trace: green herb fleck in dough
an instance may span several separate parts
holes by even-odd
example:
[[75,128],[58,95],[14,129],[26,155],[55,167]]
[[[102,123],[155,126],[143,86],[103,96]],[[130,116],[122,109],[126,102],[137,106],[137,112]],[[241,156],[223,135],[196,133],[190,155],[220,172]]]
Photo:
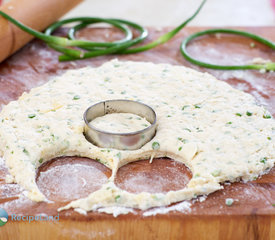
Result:
[[266,114],[262,116],[264,117],[262,118],[267,119],[271,119],[271,115]]
[[116,155],[117,158],[120,159],[121,159],[121,152],[118,152]]
[[73,100],[79,100],[80,98],[80,96],[79,95],[75,95],[73,98]]
[[198,127],[196,128],[197,132],[203,132],[203,130]]
[[264,164],[266,163],[267,159],[267,157],[262,157],[264,158],[261,158],[260,162]]
[[248,116],[252,116],[252,112],[247,111],[246,114]]
[[102,159],[97,158],[94,160],[98,161],[98,162],[103,164],[104,163],[100,160]]
[[190,132],[192,131],[188,128],[184,128],[182,129]]
[[55,134],[51,134],[52,140],[54,141],[58,139],[59,139],[59,137],[54,135]]
[[120,194],[119,196],[118,194],[115,198],[115,201],[118,202],[121,198]]
[[233,123],[230,121],[229,122],[225,123],[229,125]]
[[197,104],[193,106],[196,108],[201,108],[201,106]]
[[43,158],[40,158],[39,161],[40,165],[43,161]]
[[186,139],[180,138],[182,137],[178,137],[178,140],[185,144],[189,141]]
[[234,115],[241,117],[243,115],[241,113],[237,113]]
[[182,150],[182,146],[178,148],[178,151],[181,151]]
[[230,198],[226,198],[225,203],[227,206],[231,206],[234,202],[234,199]]
[[160,144],[157,142],[153,142],[152,145],[152,149],[157,150],[160,148]]
[[189,105],[184,105],[182,108],[183,112],[188,106],[189,108]]
[[24,147],[23,152],[27,155],[29,155],[29,153]]
[[272,138],[271,137],[267,137],[268,140],[272,140]]
[[32,119],[32,118],[36,117],[36,114],[30,114],[29,113],[28,118]]

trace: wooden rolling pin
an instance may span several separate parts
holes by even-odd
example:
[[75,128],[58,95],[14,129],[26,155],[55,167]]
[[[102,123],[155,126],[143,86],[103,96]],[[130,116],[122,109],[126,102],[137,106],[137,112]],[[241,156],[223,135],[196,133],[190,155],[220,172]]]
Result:
[[[2,5],[0,9],[1,10],[30,27],[40,31],[44,30],[45,28],[58,19],[83,0],[38,0],[10,0],[10,1]],[[32,39],[33,37],[27,33],[24,32],[17,27],[10,23],[2,17],[0,17],[0,62],[1,62],[19,49]]]

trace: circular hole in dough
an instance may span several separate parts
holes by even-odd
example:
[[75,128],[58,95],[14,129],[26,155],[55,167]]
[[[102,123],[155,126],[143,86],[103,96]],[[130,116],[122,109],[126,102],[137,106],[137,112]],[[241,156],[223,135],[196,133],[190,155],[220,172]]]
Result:
[[50,200],[57,202],[70,201],[88,196],[91,193],[99,189],[102,185],[106,183],[111,175],[111,170],[106,167],[102,164],[94,160],[88,158],[74,157],[63,157],[59,158],[56,158],[43,164],[38,170],[36,181],[39,188],[42,193]]
[[191,171],[182,163],[172,160],[168,158],[159,158],[153,160],[151,164],[148,160],[141,160],[134,162],[128,164],[121,167],[118,171],[115,180],[115,184],[120,188],[129,192],[134,193],[146,192],[153,193],[166,193],[172,190],[179,190],[185,188],[192,177]]

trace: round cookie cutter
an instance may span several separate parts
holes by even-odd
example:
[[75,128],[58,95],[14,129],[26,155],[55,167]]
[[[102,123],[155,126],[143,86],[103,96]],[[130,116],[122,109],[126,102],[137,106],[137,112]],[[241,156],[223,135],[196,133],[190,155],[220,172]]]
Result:
[[[84,116],[85,126],[84,130],[84,134],[87,140],[96,145],[100,147],[107,148],[113,148],[121,150],[135,150],[141,148],[144,144],[148,142],[154,137],[156,130],[156,114],[154,110],[149,106],[145,104],[136,101],[119,99],[117,100],[108,100],[97,103],[91,106],[85,111]],[[133,132],[121,133],[114,133],[105,131],[97,128],[89,124],[93,119],[112,113],[130,113],[138,115],[146,119],[151,125],[141,130]]]

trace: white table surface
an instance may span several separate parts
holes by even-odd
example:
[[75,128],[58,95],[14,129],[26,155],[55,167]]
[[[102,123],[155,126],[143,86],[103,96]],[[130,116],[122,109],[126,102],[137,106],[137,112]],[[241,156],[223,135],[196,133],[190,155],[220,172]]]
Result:
[[[79,5],[64,17],[87,16],[113,17],[131,20],[147,26],[170,26],[177,25],[189,16],[196,8],[200,4],[201,0],[86,0]],[[205,6],[199,15],[190,25],[201,26],[275,26],[275,11],[271,5],[271,0],[208,0]]]

